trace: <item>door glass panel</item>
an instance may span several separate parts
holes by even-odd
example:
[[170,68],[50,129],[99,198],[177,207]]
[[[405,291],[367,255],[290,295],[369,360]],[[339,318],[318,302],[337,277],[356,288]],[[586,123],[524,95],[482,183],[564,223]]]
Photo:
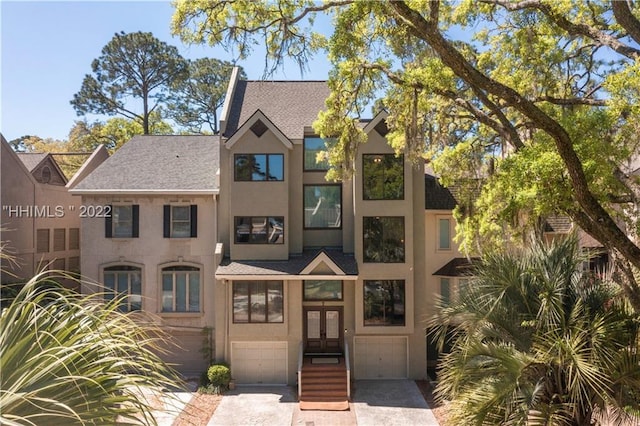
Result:
[[320,339],[320,311],[307,311],[307,339]]
[[339,311],[326,311],[325,314],[326,314],[325,318],[326,322],[326,338],[331,339],[335,339],[339,338],[339,326],[340,328],[339,319]]

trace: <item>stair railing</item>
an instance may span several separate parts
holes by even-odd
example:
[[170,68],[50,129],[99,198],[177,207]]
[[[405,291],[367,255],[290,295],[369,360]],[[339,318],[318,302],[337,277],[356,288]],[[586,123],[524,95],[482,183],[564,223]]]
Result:
[[345,363],[347,375],[347,395],[349,401],[350,399],[350,395],[351,391],[350,384],[350,362],[349,347],[348,342],[345,341],[344,344],[345,348],[344,353],[345,359]]
[[301,341],[299,345],[298,367],[297,376],[298,374],[298,399],[300,400],[302,393],[302,371],[304,356],[304,351],[303,342]]

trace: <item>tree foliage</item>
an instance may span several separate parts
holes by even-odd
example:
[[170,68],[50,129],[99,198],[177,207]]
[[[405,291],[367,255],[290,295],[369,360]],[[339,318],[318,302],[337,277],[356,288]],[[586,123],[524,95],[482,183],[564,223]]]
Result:
[[12,301],[0,312],[0,363],[2,370],[0,393],[0,422],[4,425],[58,425],[81,424],[109,425],[118,424],[158,424],[152,414],[153,406],[151,393],[179,385],[181,379],[157,356],[162,347],[162,333],[151,321],[145,323],[129,314],[118,312],[120,298],[105,302],[102,294],[80,295],[54,284],[53,280],[70,278],[59,272],[47,272],[39,274],[27,282]]
[[[200,58],[189,62],[189,69],[188,78],[176,80],[173,86],[173,100],[169,106],[169,113],[176,123],[191,133],[200,133],[207,132],[218,133],[218,111],[223,105],[228,84],[234,65],[229,62],[211,58]],[[245,71],[241,71],[240,78],[246,78]]]
[[176,48],[157,39],[150,33],[138,32],[126,34],[122,32],[115,35],[103,49],[100,56],[91,63],[93,75],[86,75],[79,92],[75,94],[71,103],[79,115],[90,113],[113,115],[120,115],[140,123],[143,129],[143,134],[151,134],[150,115],[167,102],[171,85],[186,77],[188,65]]
[[452,424],[510,424],[549,425],[636,424],[640,415],[640,361],[637,349],[640,336],[640,318],[620,294],[620,288],[584,270],[576,238],[570,238],[547,245],[536,241],[529,250],[488,255],[476,270],[474,277],[449,304],[441,302],[437,313],[429,322],[438,332],[441,342],[453,331],[452,350],[442,358],[439,368],[437,396],[451,401],[448,411]]
[[[469,204],[458,210],[459,231],[466,250],[471,251],[512,235],[514,242],[522,237],[521,229],[539,224],[544,215],[564,214],[608,248],[617,260],[617,280],[640,312],[640,289],[632,273],[640,267],[637,213],[640,206],[640,182],[636,173],[639,148],[637,135],[640,116],[640,5],[622,1],[479,0],[382,2],[374,1],[330,0],[320,4],[310,0],[182,2],[177,0],[172,29],[187,42],[218,44],[237,50],[241,58],[250,54],[256,42],[267,47],[266,74],[281,66],[283,57],[294,58],[304,69],[313,54],[324,53],[333,66],[328,82],[331,93],[314,127],[321,135],[335,137],[328,156],[334,167],[332,178],[352,169],[356,147],[367,140],[357,122],[371,104],[382,105],[388,110],[389,142],[409,158],[433,160],[445,183],[456,182],[474,190]],[[332,21],[332,35],[312,27],[317,13],[327,14]]]

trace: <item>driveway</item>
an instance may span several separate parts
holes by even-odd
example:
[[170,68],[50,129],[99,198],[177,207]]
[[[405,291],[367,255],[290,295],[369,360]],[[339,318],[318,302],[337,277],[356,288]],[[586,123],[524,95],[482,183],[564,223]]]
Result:
[[356,381],[352,397],[351,409],[347,411],[299,411],[294,387],[282,386],[239,386],[236,390],[226,393],[209,422],[208,426],[245,426],[250,425],[281,426],[350,426],[354,425],[367,426],[403,426],[420,425],[433,426],[438,424],[430,409],[424,400],[414,381],[410,380],[379,380],[374,381]]

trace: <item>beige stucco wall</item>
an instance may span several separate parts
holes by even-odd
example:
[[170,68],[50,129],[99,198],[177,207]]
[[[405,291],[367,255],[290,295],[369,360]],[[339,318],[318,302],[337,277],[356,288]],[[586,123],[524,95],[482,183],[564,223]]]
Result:
[[[80,249],[69,250],[69,228],[80,228],[81,199],[70,195],[61,178],[55,176],[55,170],[51,166],[52,178],[51,182],[56,184],[38,183],[22,164],[20,160],[3,141],[0,155],[1,173],[1,201],[2,209],[0,222],[2,229],[1,239],[8,244],[8,250],[15,258],[15,264],[10,263],[2,264],[10,272],[2,274],[2,283],[20,281],[29,278],[47,264],[57,259],[64,259],[67,269],[69,257],[80,257]],[[50,236],[49,251],[36,253],[36,229],[49,229]],[[65,229],[65,250],[53,251],[54,229]],[[42,166],[35,170],[40,171]]]
[[[81,260],[82,272],[86,279],[95,282],[101,282],[103,267],[119,264],[135,265],[142,269],[142,279],[143,311],[156,315],[166,330],[180,342],[180,336],[189,336],[189,341],[198,344],[197,334],[205,327],[213,328],[215,324],[214,317],[216,296],[214,274],[217,263],[215,257],[216,237],[216,201],[213,195],[187,196],[85,196],[81,198],[84,205],[102,206],[113,204],[139,204],[139,238],[105,238],[105,218],[86,218],[82,220],[81,242],[83,251]],[[200,293],[201,313],[161,313],[161,271],[163,267],[177,264],[200,267]],[[180,204],[187,205],[194,204],[198,206],[197,238],[163,238],[163,206],[166,204],[176,205]],[[203,358],[200,365],[182,366],[183,371],[201,371],[207,366]],[[83,285],[83,292],[96,291],[96,286]]]

